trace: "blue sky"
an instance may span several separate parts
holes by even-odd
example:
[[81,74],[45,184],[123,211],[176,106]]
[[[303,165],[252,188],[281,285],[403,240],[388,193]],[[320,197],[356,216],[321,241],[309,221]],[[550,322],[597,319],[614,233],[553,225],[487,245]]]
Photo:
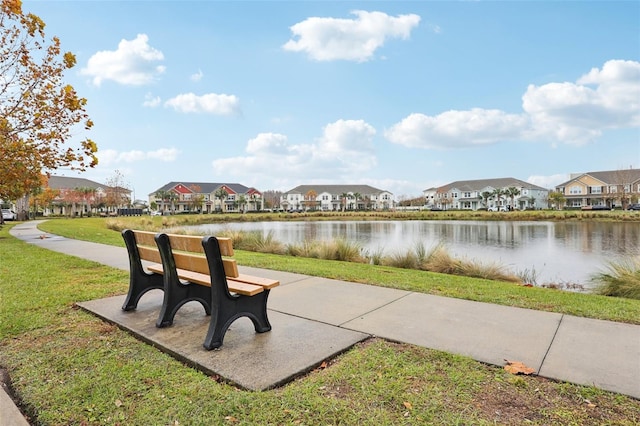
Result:
[[[367,184],[394,192],[396,198],[418,196],[425,189],[458,180],[513,177],[549,188],[568,179],[568,173],[640,167],[640,1],[491,1],[74,1],[24,1],[23,10],[39,15],[47,24],[47,36],[59,36],[64,50],[75,53],[79,64],[67,74],[67,79],[88,102],[87,109],[96,126],[86,135],[98,143],[100,165],[81,176],[104,183],[118,170],[140,199],[170,181],[235,182],[262,190],[287,190],[304,183]],[[58,170],[57,175],[78,176],[70,170]]]

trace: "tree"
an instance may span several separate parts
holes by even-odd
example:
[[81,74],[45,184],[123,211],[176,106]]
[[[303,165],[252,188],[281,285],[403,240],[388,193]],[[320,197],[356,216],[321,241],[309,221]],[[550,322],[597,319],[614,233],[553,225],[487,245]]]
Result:
[[345,192],[340,195],[342,201],[343,207],[343,213],[346,209],[347,203],[348,197],[349,199],[349,194]]
[[164,190],[159,190],[154,194],[155,198],[159,200],[160,202],[160,210],[164,212],[165,206],[165,201],[168,200],[168,192]]
[[316,191],[312,189],[310,189],[305,195],[305,199],[304,203],[305,203],[307,209],[311,210],[315,210],[315,208],[317,201],[317,197],[318,195]]
[[481,201],[486,209],[488,206],[488,201],[490,197],[491,199],[492,193],[493,192],[485,191],[480,194]]
[[521,191],[516,187],[510,187],[505,190],[504,196],[505,195],[511,198],[511,203],[510,205],[512,210],[516,209],[515,208],[515,197],[520,195]]
[[560,209],[564,204],[566,200],[566,199],[563,193],[558,191],[551,191],[548,195],[548,200],[556,209]]
[[88,138],[81,141],[74,147],[68,143],[80,123],[86,131],[94,125],[85,111],[86,99],[79,97],[73,87],[63,83],[63,75],[65,71],[74,67],[76,63],[76,57],[70,52],[62,53],[59,39],[55,37],[48,41],[44,34],[45,23],[36,15],[23,13],[21,0],[0,0],[0,115],[0,199],[16,200],[31,193],[40,183],[40,176],[61,167],[82,171],[97,165],[97,145]]
[[496,198],[496,207],[498,208],[500,207],[500,203],[502,196],[506,195],[506,191],[504,189],[500,188],[496,188],[495,190],[491,192],[491,195]]
[[215,191],[214,196],[220,200],[220,211],[224,213],[224,200],[228,197],[228,193],[225,189],[224,187],[220,187],[219,189]]
[[358,203],[359,199],[363,196],[360,193],[356,192],[353,195],[353,196],[355,199],[355,209],[358,210]]

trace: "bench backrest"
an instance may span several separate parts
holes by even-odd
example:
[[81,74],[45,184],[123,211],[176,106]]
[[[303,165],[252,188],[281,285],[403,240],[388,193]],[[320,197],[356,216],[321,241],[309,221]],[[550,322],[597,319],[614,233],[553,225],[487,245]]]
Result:
[[[209,274],[209,268],[202,244],[203,237],[198,236],[171,234],[166,234],[169,240],[176,268],[188,270],[204,274]],[[161,263],[161,257],[155,239],[156,234],[154,232],[142,231],[133,231],[135,238],[138,252],[141,259],[157,263]],[[234,255],[232,240],[229,238],[217,238],[218,243],[221,255],[226,257],[222,259],[226,276],[232,278],[238,277],[239,273],[237,263],[234,259],[227,258]]]

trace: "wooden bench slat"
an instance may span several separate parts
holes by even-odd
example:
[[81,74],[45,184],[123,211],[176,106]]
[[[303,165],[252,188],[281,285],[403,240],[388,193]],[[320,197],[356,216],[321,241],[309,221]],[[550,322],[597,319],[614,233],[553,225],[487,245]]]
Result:
[[244,274],[240,274],[232,279],[236,281],[245,282],[250,284],[259,285],[266,289],[270,289],[275,287],[280,284],[278,280],[276,280]]
[[[243,282],[236,281],[232,279],[227,279],[227,284],[230,292],[251,296],[259,293],[263,291],[264,287]],[[177,268],[176,271],[180,279],[201,285],[211,286],[210,275]],[[161,274],[164,272],[161,264],[149,265],[148,269],[152,272]]]
[[153,262],[161,263],[161,259],[160,254],[157,247],[147,247],[138,245],[138,252],[141,259]]
[[[202,245],[202,236],[196,236],[173,234],[166,234],[169,238],[171,245],[173,251],[182,251],[200,253],[204,253]],[[223,256],[228,256],[230,257],[234,255],[233,246],[231,238],[224,238],[217,238],[222,257]]]
[[136,242],[138,245],[142,245],[147,246],[156,247],[155,238],[155,234],[154,232],[142,231],[133,231],[135,236]]

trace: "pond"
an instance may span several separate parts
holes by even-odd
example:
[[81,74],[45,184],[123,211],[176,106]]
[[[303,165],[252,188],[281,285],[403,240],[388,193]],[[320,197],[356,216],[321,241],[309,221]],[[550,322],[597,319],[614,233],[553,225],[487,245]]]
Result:
[[288,222],[251,222],[203,225],[188,227],[204,234],[216,234],[225,229],[261,232],[265,235],[271,232],[276,239],[286,244],[297,243],[307,240],[331,240],[342,238],[358,242],[366,251],[377,252],[382,250],[384,254],[404,253],[415,248],[417,244],[422,244],[428,249],[442,243],[454,257],[499,264],[514,272],[534,271],[538,285],[549,283],[571,285],[576,284],[589,288],[592,274],[606,269],[607,262],[639,253],[640,223],[590,222],[532,222],[494,221],[320,221]]

